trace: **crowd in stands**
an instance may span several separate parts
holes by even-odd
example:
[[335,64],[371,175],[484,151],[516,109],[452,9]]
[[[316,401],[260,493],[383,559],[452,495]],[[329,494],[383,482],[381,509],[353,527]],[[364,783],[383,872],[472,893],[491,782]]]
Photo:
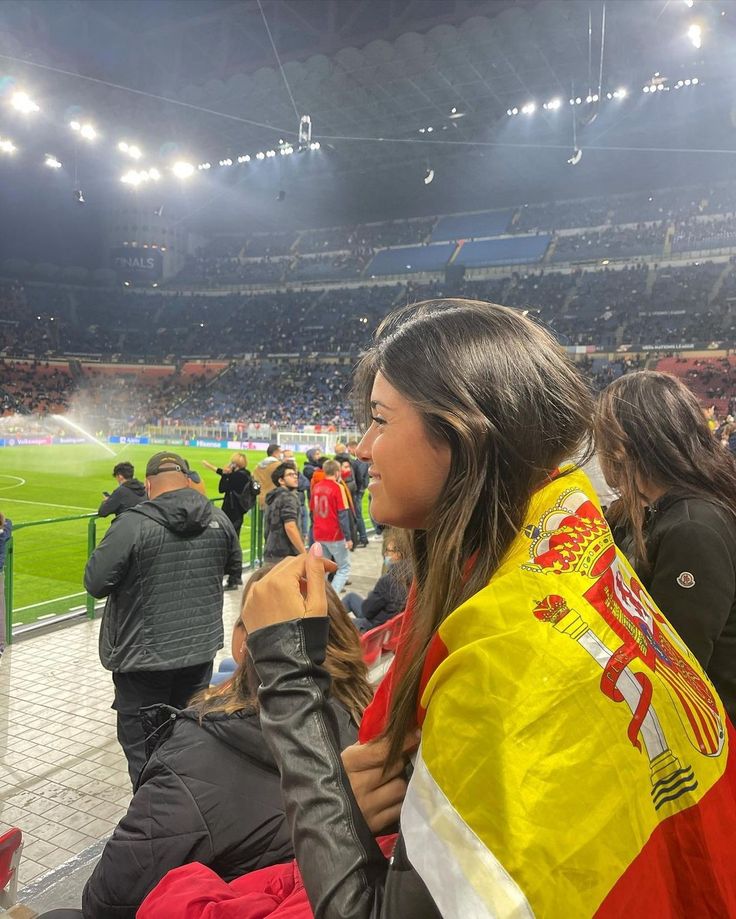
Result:
[[662,224],[651,225],[639,224],[633,227],[614,227],[603,230],[589,231],[567,235],[557,235],[553,261],[584,261],[590,259],[610,259],[633,258],[651,254],[662,255],[666,226]]
[[736,246],[736,216],[732,215],[721,219],[705,220],[697,220],[692,218],[678,222],[672,245],[672,253],[731,247]]

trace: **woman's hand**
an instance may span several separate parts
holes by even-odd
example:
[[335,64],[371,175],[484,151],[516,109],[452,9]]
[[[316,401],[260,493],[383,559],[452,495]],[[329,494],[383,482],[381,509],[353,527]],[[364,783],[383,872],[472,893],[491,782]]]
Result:
[[[384,831],[398,821],[408,783],[404,776],[407,760],[403,757],[385,769],[389,741],[382,739],[365,744],[355,744],[346,748],[342,753],[343,765],[350,781],[355,798],[371,831],[376,835]],[[408,736],[404,748],[406,755],[416,749],[419,741],[418,733]]]
[[241,615],[246,631],[249,633],[273,624],[306,617],[327,617],[327,604],[325,574],[337,570],[335,563],[324,558],[321,545],[314,542],[308,553],[284,559],[250,588]]

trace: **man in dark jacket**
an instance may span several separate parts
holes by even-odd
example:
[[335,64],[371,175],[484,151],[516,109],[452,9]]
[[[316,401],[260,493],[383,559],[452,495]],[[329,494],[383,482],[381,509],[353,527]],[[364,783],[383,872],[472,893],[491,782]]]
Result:
[[223,576],[241,577],[242,555],[235,531],[224,513],[191,486],[186,462],[176,454],[165,452],[154,455],[146,467],[146,488],[149,499],[117,518],[87,563],[84,580],[87,591],[97,598],[107,597],[99,641],[101,664],[113,673],[118,738],[125,753],[134,787],[145,761],[144,734],[138,710],[158,702],[183,708],[194,693],[209,684],[214,656],[223,643]]
[[100,505],[97,516],[106,517],[112,514],[117,516],[127,509],[135,506],[146,499],[145,485],[134,477],[134,466],[129,462],[120,462],[113,467],[113,477],[118,481],[118,487],[110,494],[103,492],[105,499]]
[[280,463],[272,473],[272,479],[275,489],[269,492],[266,498],[266,508],[264,522],[265,545],[264,550],[264,561],[269,564],[276,563],[285,557],[297,555],[306,552],[300,529],[300,512],[298,494],[298,474],[295,467]]
[[368,470],[369,466],[367,462],[360,460],[357,454],[358,441],[350,440],[347,444],[347,449],[350,459],[356,484],[355,505],[358,533],[358,547],[368,547],[368,541],[363,514],[363,498],[369,483]]

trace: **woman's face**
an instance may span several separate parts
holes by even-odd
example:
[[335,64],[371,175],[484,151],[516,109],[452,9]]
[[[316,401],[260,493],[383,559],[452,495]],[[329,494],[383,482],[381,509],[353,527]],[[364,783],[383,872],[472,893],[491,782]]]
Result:
[[373,422],[358,446],[357,454],[360,459],[369,463],[371,514],[381,524],[411,529],[424,529],[430,513],[440,496],[449,472],[451,457],[450,447],[446,443],[430,441],[419,413],[379,372],[374,381],[371,398]]

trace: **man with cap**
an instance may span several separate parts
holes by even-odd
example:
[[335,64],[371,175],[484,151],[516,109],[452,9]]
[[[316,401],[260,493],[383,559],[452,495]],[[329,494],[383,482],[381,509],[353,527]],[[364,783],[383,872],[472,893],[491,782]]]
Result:
[[223,643],[223,576],[240,578],[243,558],[234,528],[226,516],[193,486],[186,461],[173,452],[155,453],[147,464],[145,488],[149,499],[119,515],[88,561],[84,577],[85,588],[96,598],[107,598],[100,631],[99,648],[102,665],[112,673],[115,690],[114,708],[117,712],[117,737],[127,757],[130,777],[134,787],[145,762],[145,737],[139,709],[159,703],[183,709],[193,694],[209,684],[214,656]]

